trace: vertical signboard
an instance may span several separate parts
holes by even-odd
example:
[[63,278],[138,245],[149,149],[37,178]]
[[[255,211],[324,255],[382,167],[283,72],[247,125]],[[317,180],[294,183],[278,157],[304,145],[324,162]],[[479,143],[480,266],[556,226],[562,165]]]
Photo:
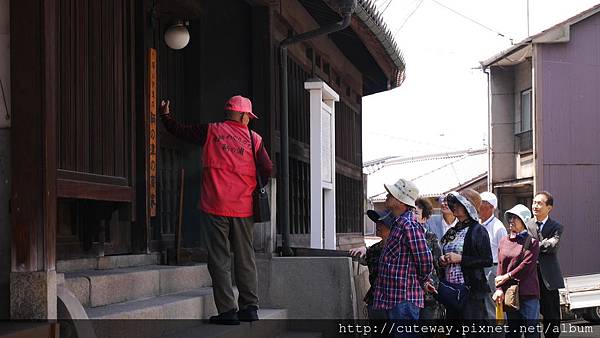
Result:
[[333,181],[333,169],[334,165],[332,162],[332,148],[333,146],[331,136],[332,138],[332,115],[331,108],[323,103],[322,107],[321,118],[321,161],[321,166],[322,176],[321,180],[325,183],[331,184]]
[[318,79],[305,82],[305,89],[310,91],[310,180],[311,188],[310,203],[311,219],[310,242],[311,248],[336,250],[336,224],[335,183],[335,102],[339,100],[339,95],[324,82]]
[[148,70],[149,92],[149,156],[149,181],[150,185],[149,189],[150,201],[150,217],[156,217],[157,195],[156,189],[157,165],[157,52],[155,48],[150,48],[148,51]]

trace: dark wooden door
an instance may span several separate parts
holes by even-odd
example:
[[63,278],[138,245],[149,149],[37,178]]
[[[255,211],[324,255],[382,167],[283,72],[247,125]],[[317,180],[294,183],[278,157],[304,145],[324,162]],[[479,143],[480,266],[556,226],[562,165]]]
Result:
[[120,254],[131,252],[131,225],[134,217],[135,175],[135,153],[134,50],[134,0],[57,0],[56,4],[57,26],[57,67],[58,71],[57,94],[58,105],[57,114],[57,182],[58,208],[57,247],[59,258],[74,255]]

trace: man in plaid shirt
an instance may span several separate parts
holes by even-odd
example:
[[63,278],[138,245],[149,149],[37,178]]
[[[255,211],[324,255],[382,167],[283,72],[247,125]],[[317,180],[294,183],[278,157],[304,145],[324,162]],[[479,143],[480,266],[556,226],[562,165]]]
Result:
[[386,206],[397,217],[379,260],[379,271],[374,294],[374,308],[387,311],[389,320],[415,320],[419,318],[419,310],[424,307],[424,291],[435,292],[430,279],[430,275],[433,270],[433,257],[428,247],[423,229],[417,221],[413,212],[418,194],[418,188],[410,181],[401,179],[393,185],[385,184],[387,192]]

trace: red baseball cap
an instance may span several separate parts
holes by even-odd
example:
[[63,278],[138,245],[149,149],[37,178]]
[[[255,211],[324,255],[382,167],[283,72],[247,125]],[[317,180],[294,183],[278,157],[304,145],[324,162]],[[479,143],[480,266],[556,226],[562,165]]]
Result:
[[258,118],[252,111],[252,105],[251,100],[247,98],[240,95],[237,95],[232,97],[226,102],[225,106],[225,110],[235,111],[244,113],[248,113],[251,118]]

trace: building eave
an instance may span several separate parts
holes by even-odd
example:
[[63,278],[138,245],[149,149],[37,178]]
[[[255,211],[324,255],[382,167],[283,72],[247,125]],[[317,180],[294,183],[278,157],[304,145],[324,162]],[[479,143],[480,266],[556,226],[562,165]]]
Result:
[[522,52],[524,48],[529,47],[524,51],[529,54],[525,56],[531,56],[531,50],[534,44],[565,43],[570,41],[570,34],[571,26],[587,18],[600,12],[600,4],[599,4],[561,22],[541,32],[526,38],[520,42],[486,60],[480,62],[482,69],[486,69],[492,66],[500,66],[513,65],[522,62],[523,56],[511,57],[517,53]]
[[403,56],[391,32],[383,21],[382,16],[377,10],[376,6],[372,0],[358,0],[357,7],[355,11],[356,16],[366,25],[379,42],[385,51],[389,59],[396,67],[396,73],[393,77],[393,80],[390,84],[392,88],[400,86],[405,78],[405,74],[406,64]]
[[[392,34],[383,20],[372,0],[357,0],[355,9],[350,26],[340,32],[332,33],[329,37],[347,57],[354,64],[363,72],[363,96],[389,90],[400,86],[404,82],[406,65],[404,59]],[[322,25],[338,20],[342,17],[337,11],[335,0],[323,0],[319,1],[309,0],[298,0],[313,17],[318,24]]]

